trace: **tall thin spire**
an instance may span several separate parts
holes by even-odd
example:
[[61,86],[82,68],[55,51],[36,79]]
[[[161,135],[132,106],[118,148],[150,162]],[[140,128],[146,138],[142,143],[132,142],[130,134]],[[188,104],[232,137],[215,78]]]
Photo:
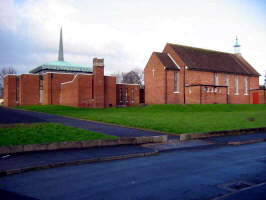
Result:
[[64,61],[63,45],[62,28],[61,26],[60,35],[59,49],[58,54],[58,61]]

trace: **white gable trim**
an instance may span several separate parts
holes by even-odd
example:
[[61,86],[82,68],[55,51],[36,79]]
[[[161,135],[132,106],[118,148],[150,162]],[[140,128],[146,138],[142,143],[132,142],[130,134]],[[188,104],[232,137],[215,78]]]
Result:
[[175,61],[169,53],[166,54],[169,56],[169,57],[174,63],[179,70],[180,68],[180,67]]

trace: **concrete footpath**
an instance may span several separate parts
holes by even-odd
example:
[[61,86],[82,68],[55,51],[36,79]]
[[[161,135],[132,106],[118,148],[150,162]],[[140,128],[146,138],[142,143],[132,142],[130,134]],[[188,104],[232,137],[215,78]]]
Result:
[[79,149],[71,149],[52,151],[41,151],[33,152],[21,153],[6,155],[2,155],[0,158],[0,177],[3,176],[35,170],[66,166],[68,165],[72,165],[103,161],[123,159],[137,157],[153,155],[157,153],[156,150],[135,145],[120,145],[122,146],[106,147],[95,148]]

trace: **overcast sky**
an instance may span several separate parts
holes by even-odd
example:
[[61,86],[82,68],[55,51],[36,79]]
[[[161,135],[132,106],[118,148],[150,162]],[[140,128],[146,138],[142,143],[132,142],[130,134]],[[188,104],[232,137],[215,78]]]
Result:
[[[153,51],[162,51],[167,42],[217,50],[228,52],[233,52],[233,47],[236,34],[240,43],[242,56],[264,76],[266,68],[266,0],[3,0],[2,0],[0,0],[0,68],[7,66],[14,66],[19,73],[26,73],[31,69],[46,62],[57,60],[60,27],[63,27],[64,52],[66,61],[92,66],[92,57],[103,57],[105,61],[105,69],[107,73],[127,71],[133,68],[144,68],[150,56]],[[263,84],[262,76],[259,83]]]

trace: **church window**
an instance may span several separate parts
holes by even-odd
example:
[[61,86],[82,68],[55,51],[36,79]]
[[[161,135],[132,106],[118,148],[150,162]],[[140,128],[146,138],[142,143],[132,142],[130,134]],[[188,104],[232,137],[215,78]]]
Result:
[[214,75],[214,85],[218,85],[219,84],[218,81],[219,83],[218,77],[218,73],[215,72]]
[[134,88],[132,88],[131,91],[131,100],[133,104],[134,102]]
[[126,92],[125,97],[126,95],[125,99],[126,97],[126,102],[128,102],[128,88],[126,88]]
[[249,78],[245,77],[244,82],[244,95],[248,95],[248,79]]
[[123,98],[122,89],[121,87],[119,92],[120,96],[120,102],[123,102]]
[[225,86],[228,86],[228,89],[227,90],[229,95],[229,75],[227,75],[229,74],[225,75]]
[[238,82],[238,75],[235,75],[235,89],[234,87],[235,91],[235,95],[238,95],[239,93],[239,89],[238,85],[239,87]]
[[179,92],[179,83],[178,85],[179,79],[178,81],[179,77],[179,74],[176,70],[174,73],[174,92]]

